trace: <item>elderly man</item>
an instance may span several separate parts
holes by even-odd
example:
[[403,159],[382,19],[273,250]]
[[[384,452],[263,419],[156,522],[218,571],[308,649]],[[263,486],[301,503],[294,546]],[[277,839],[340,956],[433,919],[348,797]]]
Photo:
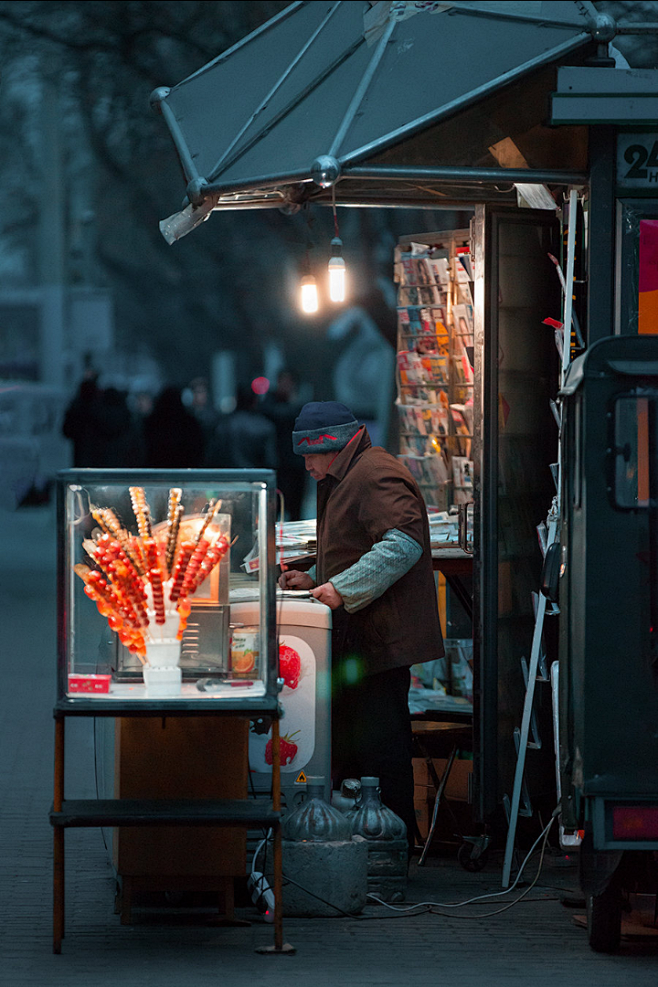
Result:
[[426,507],[418,487],[406,467],[381,447],[373,447],[366,429],[358,423],[349,409],[336,402],[314,402],[304,405],[293,427],[293,450],[304,457],[306,469],[317,482],[317,562],[307,574],[293,569],[282,573],[279,582],[283,588],[305,589],[333,610],[332,657],[332,770],[334,785],[346,777],[379,776],[383,802],[405,821],[411,846],[415,830],[413,800],[412,739],[408,705],[409,665],[439,658],[444,654],[433,574]]

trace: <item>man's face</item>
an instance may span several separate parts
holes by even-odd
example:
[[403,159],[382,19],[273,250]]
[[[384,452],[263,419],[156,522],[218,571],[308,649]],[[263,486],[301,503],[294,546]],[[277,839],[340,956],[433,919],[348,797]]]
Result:
[[322,453],[317,453],[307,454],[303,456],[305,463],[305,467],[315,481],[320,481],[326,477],[329,468],[336,454],[333,452],[326,452]]

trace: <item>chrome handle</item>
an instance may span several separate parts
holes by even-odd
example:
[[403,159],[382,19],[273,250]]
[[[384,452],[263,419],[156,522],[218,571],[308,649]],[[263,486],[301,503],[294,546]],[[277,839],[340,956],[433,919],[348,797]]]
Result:
[[468,510],[473,504],[460,504],[458,507],[458,542],[459,546],[467,555],[473,555],[473,547],[472,542],[469,542],[468,531]]

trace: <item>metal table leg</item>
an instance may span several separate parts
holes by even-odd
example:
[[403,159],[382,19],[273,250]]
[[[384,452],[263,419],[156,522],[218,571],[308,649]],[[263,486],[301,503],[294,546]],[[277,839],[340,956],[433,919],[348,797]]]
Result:
[[[57,825],[54,829],[53,874],[53,951],[56,955],[61,953],[61,942],[64,937],[65,929],[65,857],[64,828]],[[64,744],[65,736],[64,717],[60,716],[55,718],[55,754],[54,777],[54,811],[61,811],[64,798]]]
[[[289,944],[283,944],[282,877],[282,843],[280,821],[274,826],[273,849],[273,877],[274,885],[273,890],[275,899],[274,920],[274,945],[269,947],[260,947],[256,952],[271,954],[286,954],[290,955],[296,952],[295,948]],[[275,716],[272,723],[272,762],[273,810],[279,813],[281,808],[280,785],[280,738],[279,719]]]
[[434,834],[439,808],[447,782],[449,778],[453,763],[458,749],[456,744],[451,752],[436,793],[431,823],[419,862],[418,866],[422,866],[430,847]]

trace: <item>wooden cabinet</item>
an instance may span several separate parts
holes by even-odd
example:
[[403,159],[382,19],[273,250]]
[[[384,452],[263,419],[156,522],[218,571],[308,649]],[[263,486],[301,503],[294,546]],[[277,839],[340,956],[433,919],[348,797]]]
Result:
[[[114,795],[118,799],[144,798],[153,799],[248,799],[248,719],[201,716],[195,718],[167,716],[147,719],[125,717],[116,719]],[[121,916],[124,923],[130,922],[133,893],[144,891],[217,891],[219,909],[229,920],[232,916],[233,879],[246,873],[246,831],[244,827],[224,828],[159,826],[134,828],[120,827],[113,830],[113,863],[121,885]]]

